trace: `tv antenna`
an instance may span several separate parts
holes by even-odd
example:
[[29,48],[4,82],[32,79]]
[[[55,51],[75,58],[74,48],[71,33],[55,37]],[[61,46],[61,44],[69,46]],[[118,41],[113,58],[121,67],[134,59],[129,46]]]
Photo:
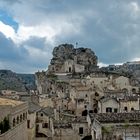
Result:
[[76,49],[78,45],[78,42],[76,42]]

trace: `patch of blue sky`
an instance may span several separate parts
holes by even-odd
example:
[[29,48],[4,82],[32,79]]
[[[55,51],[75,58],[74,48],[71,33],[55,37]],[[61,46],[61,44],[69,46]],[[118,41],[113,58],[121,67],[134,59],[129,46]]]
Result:
[[1,21],[5,24],[11,26],[15,31],[16,32],[17,32],[19,24],[18,26],[18,24],[13,18],[12,16],[5,11],[0,9],[0,21]]

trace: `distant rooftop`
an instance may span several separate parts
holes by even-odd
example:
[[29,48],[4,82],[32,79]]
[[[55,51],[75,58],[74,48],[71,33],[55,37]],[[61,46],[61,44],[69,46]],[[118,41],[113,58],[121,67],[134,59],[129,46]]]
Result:
[[12,99],[0,98],[0,105],[12,105],[12,107],[14,107],[24,103],[24,102],[13,100]]
[[90,114],[92,122],[94,119],[95,119],[99,121],[101,123],[126,123],[124,122],[129,121],[131,123],[140,123],[140,113],[139,111],[137,112],[123,113],[106,113],[92,114],[92,115]]
[[136,64],[140,64],[140,61],[134,61],[125,63],[126,64],[132,65]]

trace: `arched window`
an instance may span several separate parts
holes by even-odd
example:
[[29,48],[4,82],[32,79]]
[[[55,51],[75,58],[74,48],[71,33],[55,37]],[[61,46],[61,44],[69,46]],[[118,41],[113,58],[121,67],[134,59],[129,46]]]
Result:
[[126,106],[124,108],[125,113],[126,112],[128,111],[128,110]]
[[132,88],[132,93],[135,94],[136,93],[136,89],[134,88]]
[[13,120],[13,127],[14,127],[16,122],[15,121],[15,117]]
[[19,124],[19,116],[17,116],[17,124]]
[[73,71],[72,70],[70,66],[69,68],[69,72]]
[[123,93],[128,93],[128,89],[124,88],[122,90]]
[[23,120],[25,120],[25,113],[23,113]]
[[25,118],[27,119],[27,111],[26,114]]
[[22,115],[20,115],[20,122],[22,122]]

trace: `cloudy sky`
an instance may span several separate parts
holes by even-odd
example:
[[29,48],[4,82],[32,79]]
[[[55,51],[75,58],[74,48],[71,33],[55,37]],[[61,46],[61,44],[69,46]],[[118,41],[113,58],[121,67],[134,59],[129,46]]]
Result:
[[60,44],[65,43],[71,43],[75,45],[77,41],[79,47],[86,47],[90,48],[95,52],[98,57],[100,65],[111,64],[115,64],[122,63],[127,61],[140,60],[140,0],[0,0],[0,69],[10,69],[16,72],[33,73],[39,70],[46,70],[52,56],[51,54],[54,47]]

